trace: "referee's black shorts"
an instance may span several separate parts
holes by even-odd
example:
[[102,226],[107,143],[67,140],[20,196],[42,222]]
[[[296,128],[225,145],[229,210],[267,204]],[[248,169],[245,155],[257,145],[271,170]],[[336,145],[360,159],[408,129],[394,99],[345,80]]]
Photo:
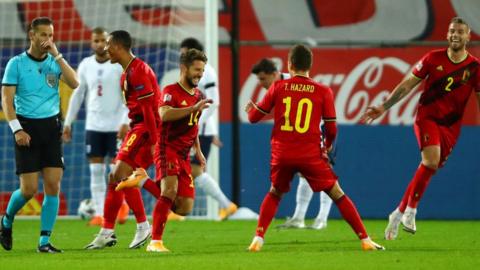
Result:
[[16,161],[17,175],[25,173],[37,172],[47,167],[53,167],[64,168],[63,160],[62,141],[61,137],[62,133],[62,125],[59,115],[41,119],[35,119],[27,118],[17,115],[17,117],[24,131],[31,136],[30,146],[20,146],[15,143],[15,157]]

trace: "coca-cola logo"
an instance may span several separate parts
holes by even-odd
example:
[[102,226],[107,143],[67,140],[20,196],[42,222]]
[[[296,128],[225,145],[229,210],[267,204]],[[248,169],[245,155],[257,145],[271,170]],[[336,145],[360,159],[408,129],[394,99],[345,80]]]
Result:
[[[348,74],[332,74],[324,73],[311,76],[314,80],[330,87],[335,91],[335,104],[337,116],[337,122],[340,124],[358,124],[363,114],[367,109],[368,106],[375,106],[381,104],[389,95],[392,90],[401,80],[410,75],[412,66],[401,59],[394,57],[371,57],[365,59],[350,70]],[[373,124],[409,125],[413,124],[417,105],[421,92],[413,90],[409,95],[404,98],[377,120]],[[243,110],[243,106],[248,100],[259,101],[267,91],[259,86],[255,75],[251,74],[244,83],[239,97],[240,109],[239,115],[242,122],[248,122],[247,114]],[[392,78],[392,76],[386,77],[387,69],[389,75],[394,74],[398,74]]]

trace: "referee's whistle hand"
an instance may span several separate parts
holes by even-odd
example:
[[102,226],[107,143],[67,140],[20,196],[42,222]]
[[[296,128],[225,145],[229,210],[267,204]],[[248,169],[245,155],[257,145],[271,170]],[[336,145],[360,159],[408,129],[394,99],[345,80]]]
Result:
[[15,135],[15,137],[16,143],[20,146],[30,146],[30,143],[31,139],[30,135],[23,130],[20,130],[22,131],[18,131]]

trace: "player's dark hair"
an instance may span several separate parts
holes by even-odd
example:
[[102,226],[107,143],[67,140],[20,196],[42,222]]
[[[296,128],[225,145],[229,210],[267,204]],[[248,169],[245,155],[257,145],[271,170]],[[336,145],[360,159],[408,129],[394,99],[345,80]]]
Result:
[[271,74],[278,71],[278,70],[275,64],[272,60],[267,58],[264,58],[262,59],[252,67],[251,72],[251,73],[256,74],[260,74],[258,73],[263,72],[267,74]]
[[106,29],[107,28],[101,27],[95,27],[92,31],[93,34],[101,34],[108,33]]
[[124,49],[129,50],[133,47],[132,46],[133,41],[130,34],[127,31],[123,30],[117,30],[110,33],[111,39],[111,43],[113,43],[121,45]]
[[459,17],[453,17],[450,22],[450,23],[454,23],[466,25],[468,27],[466,28],[470,30],[470,26],[469,25],[463,18]]
[[293,67],[298,71],[309,71],[312,65],[312,58],[313,60],[312,52],[307,46],[300,44],[296,44],[298,45],[293,46],[289,52],[289,60]]
[[204,51],[204,47],[203,46],[200,42],[200,41],[192,37],[191,37],[183,40],[180,44],[180,48],[195,49],[199,50],[200,51]]
[[33,19],[28,29],[29,30],[36,30],[36,28],[40,25],[53,25],[53,21],[48,17],[38,17],[34,19]]
[[180,59],[180,64],[184,65],[187,67],[191,66],[193,62],[197,60],[202,61],[206,63],[207,62],[207,58],[204,52],[201,51],[197,49],[192,48],[181,54]]

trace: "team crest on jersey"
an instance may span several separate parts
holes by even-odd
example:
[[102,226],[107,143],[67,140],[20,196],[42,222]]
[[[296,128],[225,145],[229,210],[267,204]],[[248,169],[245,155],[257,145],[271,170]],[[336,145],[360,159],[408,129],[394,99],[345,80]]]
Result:
[[52,88],[56,87],[58,84],[58,78],[56,74],[54,73],[47,73],[46,76],[46,81],[48,86]]
[[436,67],[436,70],[439,71],[443,71],[443,67],[444,66],[440,65]]
[[163,100],[165,102],[171,101],[172,100],[172,96],[169,94],[165,94]]
[[470,73],[469,69],[465,69],[462,76],[462,81],[460,81],[464,84],[467,83],[469,79],[471,74]]
[[421,70],[423,66],[423,64],[420,60],[420,62],[418,62],[416,66],[415,65],[416,70]]
[[424,134],[423,136],[423,140],[426,144],[429,140],[430,138],[430,135],[428,134]]

